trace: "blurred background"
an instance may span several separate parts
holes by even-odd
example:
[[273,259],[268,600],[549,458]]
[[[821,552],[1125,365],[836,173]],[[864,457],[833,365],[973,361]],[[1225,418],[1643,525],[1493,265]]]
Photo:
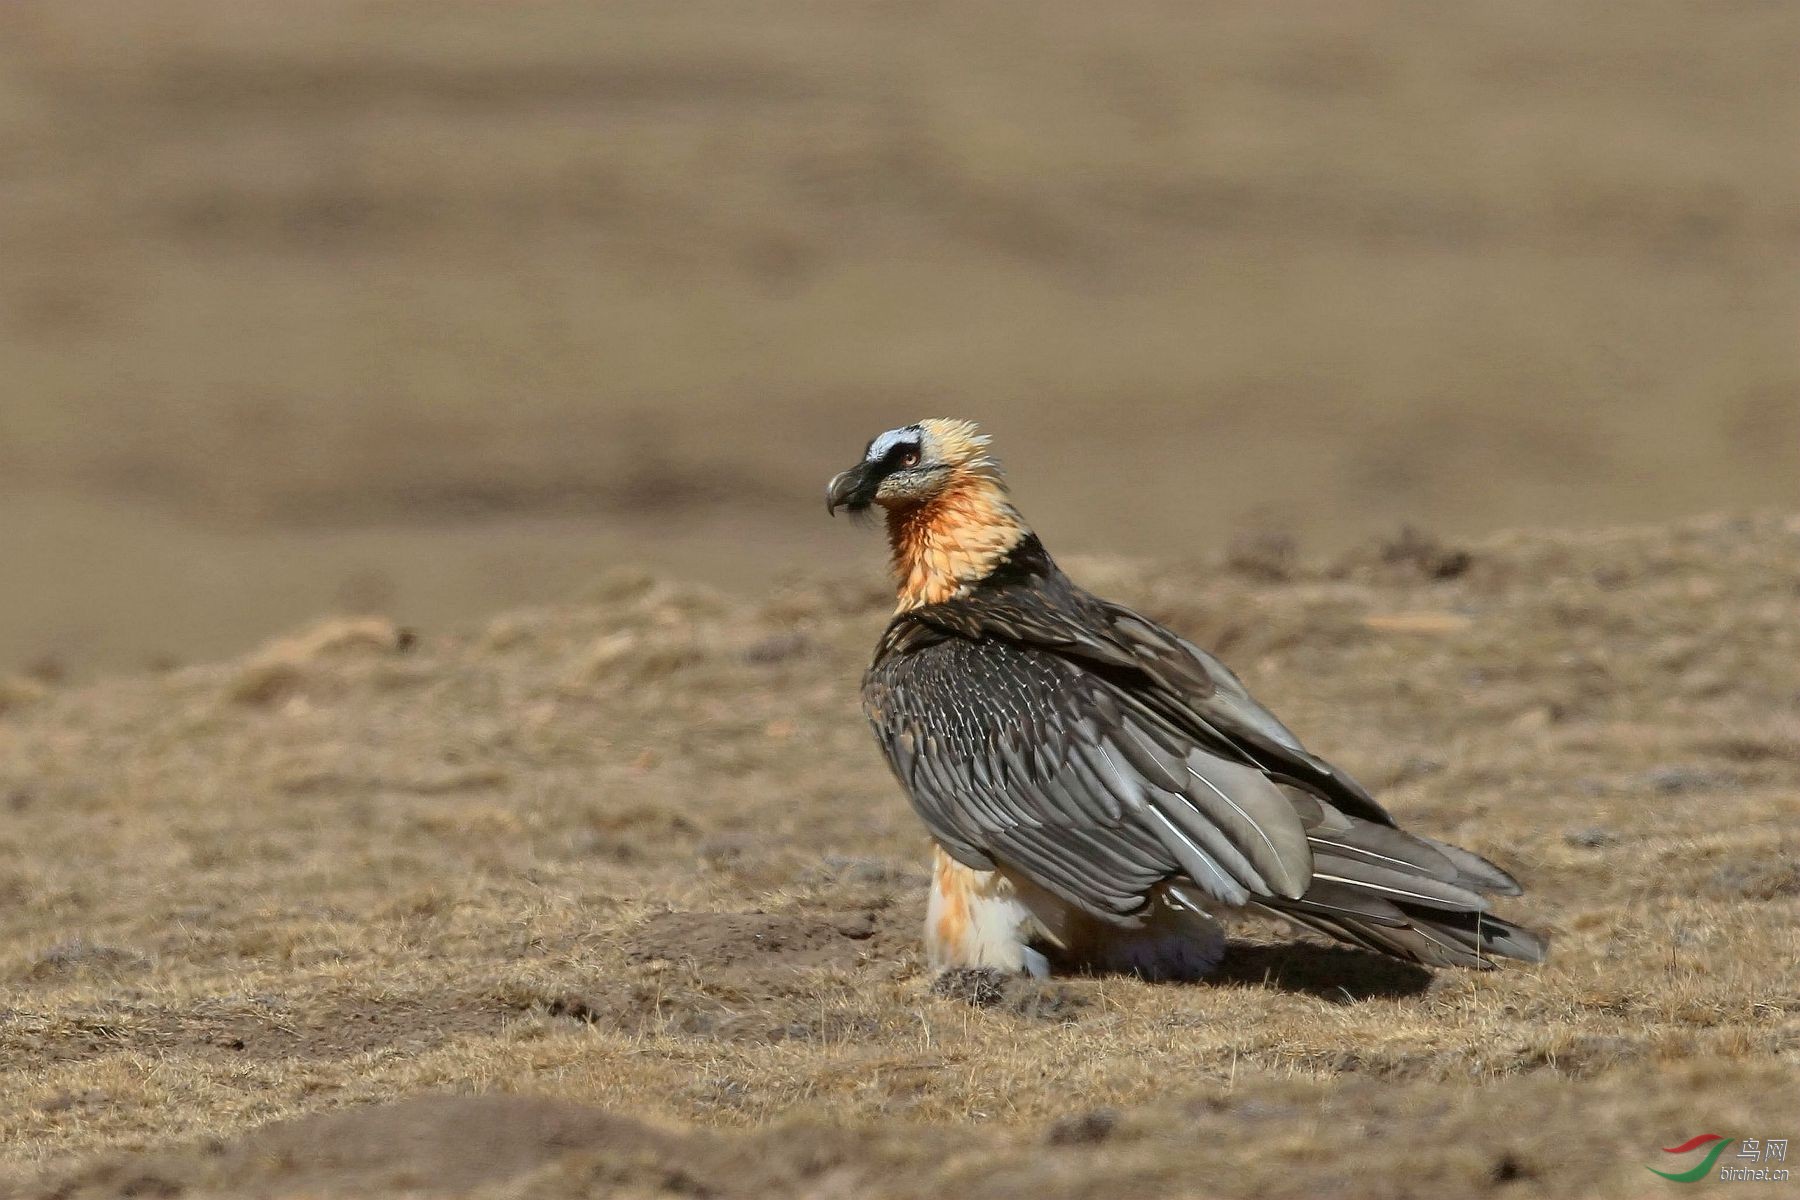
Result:
[[11,0],[0,12],[0,668],[73,678],[222,655],[323,612],[377,610],[429,628],[569,595],[628,562],[748,591],[818,570],[880,570],[879,537],[826,521],[821,489],[873,433],[930,414],[974,416],[990,425],[1026,510],[1054,550],[1192,557],[1244,535],[1283,534],[1320,553],[1410,522],[1451,537],[1518,525],[1580,526],[1776,506],[1800,500],[1800,7],[1774,2],[1423,4],[1244,2],[823,3],[162,0]]

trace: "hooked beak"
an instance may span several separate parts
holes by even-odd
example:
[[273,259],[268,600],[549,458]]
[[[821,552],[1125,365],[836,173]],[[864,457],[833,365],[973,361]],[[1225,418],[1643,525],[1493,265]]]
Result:
[[881,482],[880,476],[874,465],[865,462],[840,473],[832,478],[827,487],[827,513],[833,516],[839,507],[844,507],[854,512],[867,508],[873,501],[875,493]]

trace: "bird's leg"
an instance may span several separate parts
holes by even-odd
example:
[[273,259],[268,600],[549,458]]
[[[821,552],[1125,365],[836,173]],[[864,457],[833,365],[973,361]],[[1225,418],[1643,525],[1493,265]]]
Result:
[[925,939],[929,964],[934,971],[979,968],[1043,977],[1049,973],[1045,957],[1027,943],[1045,932],[1010,880],[998,872],[974,870],[959,863],[940,848],[934,847],[934,870],[928,905]]

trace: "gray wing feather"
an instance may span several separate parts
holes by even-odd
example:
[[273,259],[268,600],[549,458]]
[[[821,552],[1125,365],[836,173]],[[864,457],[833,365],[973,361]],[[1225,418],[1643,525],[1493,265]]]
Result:
[[1123,606],[1099,600],[1098,605],[1116,635],[1129,646],[1139,664],[1162,686],[1162,701],[1175,707],[1197,730],[1208,732],[1252,765],[1275,777],[1292,777],[1328,794],[1333,802],[1367,820],[1392,826],[1392,817],[1349,775],[1308,752],[1295,734],[1251,695],[1240,679],[1216,657],[1200,647]]
[[1226,761],[1197,748],[1152,713],[1122,699],[1111,686],[1050,651],[1008,643],[948,639],[889,657],[872,669],[864,690],[871,722],[896,772],[934,836],[960,861],[1004,862],[1080,907],[1110,920],[1129,920],[1158,881],[1185,876],[1214,898],[1239,905],[1254,897],[1295,898],[1304,893],[1311,876],[1311,848],[1299,818],[1276,785],[1255,768]]

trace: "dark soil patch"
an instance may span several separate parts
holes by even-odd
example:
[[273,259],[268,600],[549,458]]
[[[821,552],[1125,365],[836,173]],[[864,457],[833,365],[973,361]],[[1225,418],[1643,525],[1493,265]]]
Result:
[[504,1006],[487,999],[448,994],[426,998],[413,997],[379,1001],[352,997],[299,1010],[258,1000],[202,1003],[189,1010],[130,1003],[59,1015],[51,1021],[21,1008],[0,1012],[0,1043],[47,1063],[77,1061],[123,1051],[226,1056],[255,1061],[340,1059],[380,1049],[427,1050],[460,1035],[496,1033],[510,1013]]
[[818,917],[756,913],[667,912],[649,917],[626,942],[627,955],[634,961],[664,960],[693,963],[706,970],[761,970],[771,967],[806,968],[855,965],[868,953],[882,927],[877,914],[868,912],[833,914]]
[[900,954],[914,928],[909,920],[903,928],[885,912],[863,911],[812,916],[791,914],[670,912],[649,916],[625,941],[626,956],[634,963],[675,967],[653,979],[608,979],[568,990],[512,996],[513,1006],[632,1034],[665,1034],[730,1042],[835,1041],[871,1036],[881,1028],[880,1017],[863,1007],[821,1008],[818,981],[808,973],[822,969],[855,970],[867,976],[873,957]]
[[730,1042],[830,1042],[873,1036],[882,1030],[881,1020],[873,1010],[821,1011],[815,991],[792,983],[785,987],[727,978],[715,988],[659,986],[637,983],[611,990],[596,990],[527,998],[522,1007],[540,1008],[550,1015],[630,1034],[663,1034]]

